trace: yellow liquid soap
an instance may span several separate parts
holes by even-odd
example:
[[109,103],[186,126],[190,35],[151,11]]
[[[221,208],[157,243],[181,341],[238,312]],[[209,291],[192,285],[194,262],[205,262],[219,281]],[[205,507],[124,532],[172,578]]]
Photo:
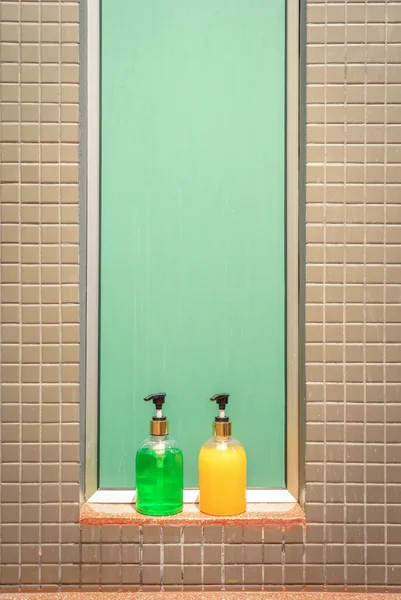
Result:
[[228,516],[242,514],[246,509],[246,454],[244,448],[232,438],[225,440],[219,440],[219,438],[212,438],[201,448],[199,456],[199,477],[200,499],[200,511],[208,514],[218,516]]

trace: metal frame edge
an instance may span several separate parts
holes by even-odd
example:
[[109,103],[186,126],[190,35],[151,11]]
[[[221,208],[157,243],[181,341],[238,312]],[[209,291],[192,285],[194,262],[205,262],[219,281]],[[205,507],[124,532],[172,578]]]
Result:
[[86,279],[87,247],[86,239],[87,221],[86,209],[87,195],[87,174],[86,170],[87,154],[86,112],[87,102],[87,38],[86,34],[87,20],[87,9],[86,0],[79,4],[79,29],[80,33],[79,44],[79,270],[80,336],[79,357],[80,361],[79,372],[79,392],[80,448],[79,491],[81,504],[85,499],[86,435],[86,358],[85,354],[86,348],[86,290],[87,284]]
[[100,30],[100,0],[85,0],[81,5],[80,47],[82,66],[80,74],[80,110],[81,152],[80,163],[82,163],[80,178],[81,232],[80,274],[81,296],[81,369],[80,373],[81,395],[81,424],[83,432],[81,438],[81,497],[86,500],[98,490],[98,377],[99,293],[99,249],[100,175]]
[[298,447],[299,451],[298,462],[299,484],[299,495],[298,500],[301,506],[305,506],[306,431],[306,380],[305,339],[306,317],[305,313],[306,297],[306,121],[306,81],[307,75],[306,71],[307,61],[306,55],[307,51],[307,0],[299,0],[299,24],[298,28],[299,34],[299,55],[298,59],[299,71],[298,78],[299,100],[299,121],[298,128],[299,150],[299,162],[298,166],[299,178],[298,184],[299,190],[299,206],[298,229],[299,233],[298,246],[299,257],[298,264],[299,272],[298,276],[299,282],[299,329],[300,335],[298,347],[299,351],[298,360],[299,404],[299,424],[298,428],[299,434]]
[[287,0],[286,65],[286,111],[286,138],[287,142],[286,155],[286,253],[286,343],[287,355],[286,360],[286,477],[287,489],[292,496],[299,500],[301,495],[300,461],[303,454],[300,445],[301,436],[300,431],[301,400],[300,369],[300,346],[304,337],[304,323],[301,319],[300,305],[302,296],[300,270],[300,189],[299,185],[300,129],[300,70],[299,66],[300,56],[300,0]]
[[[80,6],[80,208],[80,419],[81,426],[80,447],[81,468],[80,473],[80,489],[81,501],[91,499],[98,490],[98,369],[99,347],[99,282],[100,166],[100,0],[84,0]],[[301,90],[304,84],[302,64],[304,37],[302,33],[302,25],[305,17],[303,8],[304,0],[287,0],[286,63],[287,100],[286,105],[286,231],[287,235],[286,284],[286,454],[286,473],[288,494],[303,504],[304,490],[304,368],[304,271],[304,239],[301,203],[304,179],[302,175],[304,152],[300,127],[304,124],[301,103],[303,98]]]

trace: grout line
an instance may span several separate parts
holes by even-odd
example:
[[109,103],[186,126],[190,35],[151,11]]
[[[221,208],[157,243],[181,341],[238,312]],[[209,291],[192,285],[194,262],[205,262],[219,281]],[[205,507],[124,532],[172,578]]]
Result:
[[122,582],[122,577],[123,557],[123,553],[122,534],[122,530],[123,526],[121,524],[119,527],[119,543],[120,563],[120,568],[119,575],[120,573],[119,584],[119,592],[120,590],[121,592],[123,583]]
[[[78,591],[81,592],[82,590],[82,550],[83,544],[82,537],[82,527],[83,526],[79,525],[79,555],[78,576]],[[59,591],[61,591],[61,586],[59,582]],[[60,578],[59,581],[60,583]]]
[[265,591],[266,586],[265,577],[265,528],[263,525],[261,529],[262,537],[262,584],[261,591]]
[[184,528],[180,526],[180,543],[181,559],[180,563],[181,569],[181,586],[183,591],[184,589]]
[[223,592],[225,589],[225,549],[224,542],[225,530],[224,525],[221,529],[221,581],[221,588]]
[[202,524],[201,529],[201,579],[201,589],[204,590],[204,584],[205,586],[204,577],[204,560],[205,540],[205,528]]
[[164,544],[163,546],[164,540],[164,529],[162,525],[160,528],[160,591],[164,591]]
[[99,559],[100,565],[99,574],[99,578],[98,591],[101,592],[102,590],[103,576],[102,578],[103,556],[103,549],[104,545],[103,540],[103,526],[100,526],[99,533],[100,538],[99,545],[100,554]]
[[[343,433],[344,431],[343,450],[343,462],[344,460],[343,475],[344,480],[343,487],[343,519],[344,553],[343,557],[344,565],[344,592],[348,587],[348,558],[347,545],[348,541],[347,524],[347,415],[347,379],[346,375],[347,351],[346,320],[346,314],[347,266],[347,226],[345,218],[343,237],[343,262],[344,266],[343,277],[343,296],[342,300],[343,306],[343,322],[342,326],[343,344],[343,350],[342,354],[343,364],[343,384],[344,422]],[[347,115],[348,101],[348,63],[347,59],[348,53],[348,49],[347,45],[348,39],[347,35],[348,17],[347,3],[346,2],[344,7],[345,13],[345,59],[344,112],[344,217],[346,213],[347,199],[347,141],[348,133],[347,129],[348,121]]]
[[[58,131],[59,135],[58,140],[58,183],[59,187],[58,194],[58,200],[59,240],[59,250],[58,254],[59,258],[59,350],[59,414],[58,413],[59,425],[60,445],[59,452],[59,544],[59,569],[58,577],[60,589],[62,584],[62,529],[61,525],[62,517],[62,441],[62,399],[63,395],[62,374],[62,301],[61,297],[62,283],[62,265],[61,242],[62,229],[61,222],[61,104],[62,78],[61,55],[62,43],[61,45],[62,35],[61,17],[62,11],[61,0],[58,0],[59,18],[59,60],[58,64],[59,78],[58,111],[59,109],[58,120]],[[82,571],[82,565],[81,563],[78,570]]]
[[306,538],[306,526],[302,526],[302,592],[306,591]]
[[363,473],[363,480],[364,484],[363,495],[364,500],[363,513],[363,541],[364,563],[364,585],[365,591],[367,591],[368,579],[367,554],[367,467],[366,463],[367,459],[366,445],[367,441],[367,414],[366,391],[367,378],[366,369],[366,331],[367,325],[366,321],[367,289],[367,272],[366,253],[367,245],[366,212],[367,174],[367,113],[368,103],[367,70],[368,66],[367,47],[368,20],[367,13],[368,7],[367,0],[364,1],[364,37],[365,41],[364,88],[364,98],[365,102],[364,109],[364,161],[363,168],[364,172],[363,195],[363,217],[364,233],[363,266],[363,279],[364,283],[363,292],[363,309],[362,313],[363,323],[363,364],[362,368],[363,376],[363,456],[364,460]]
[[143,526],[139,526],[139,588],[141,592],[143,589]]
[[[41,28],[41,6],[39,6],[39,25],[38,30],[39,60],[38,73],[39,77],[38,104],[39,112],[38,143],[38,150],[39,154],[38,163],[39,206],[40,215],[39,220],[39,314],[39,357],[40,362],[39,369],[39,495],[39,530],[38,534],[39,556],[39,576],[38,583],[39,591],[41,591],[42,579],[42,533],[43,509],[42,505],[43,501],[42,495],[43,469],[43,368],[43,331],[42,312],[43,308],[42,283],[42,204],[41,200],[42,178],[42,143],[41,124],[42,110],[41,71],[42,67]],[[61,564],[61,536],[59,536],[59,561]],[[61,507],[61,495],[59,495],[59,503]],[[61,518],[58,519],[60,524]],[[61,526],[59,523],[59,530]]]
[[[2,590],[2,583],[3,579],[2,574],[2,546],[0,543],[0,593]],[[3,521],[2,508],[2,487],[0,484],[0,525]],[[2,349],[3,347],[3,337],[1,331],[0,340],[0,365],[2,365],[3,355]],[[3,165],[2,154],[0,154],[0,181],[3,181]],[[2,115],[0,112],[0,139],[3,140],[3,122]],[[0,323],[2,323],[3,302],[3,298],[1,294],[0,299]],[[0,257],[0,283],[3,287],[2,276],[2,268],[3,262]],[[2,412],[3,402],[0,402],[0,424],[3,422],[3,410]],[[3,6],[0,1],[0,23],[3,22]],[[3,448],[2,431],[2,427],[0,426],[0,448]],[[3,482],[2,463],[0,459],[0,482]],[[0,86],[0,106],[2,106],[3,99],[2,86]],[[3,390],[2,381],[2,370],[0,367],[0,390]],[[0,228],[2,225],[2,216],[0,212]],[[19,302],[21,302],[21,298],[19,296]],[[0,61],[0,70],[2,66]]]
[[246,590],[245,589],[245,557],[244,536],[244,530],[242,530],[241,554],[241,569],[242,587],[242,591]]
[[383,322],[383,379],[384,437],[383,441],[384,451],[384,548],[384,583],[386,591],[388,590],[388,525],[387,521],[388,517],[387,512],[388,508],[387,499],[387,428],[387,337],[387,231],[387,180],[388,152],[388,133],[387,129],[388,121],[388,21],[388,0],[385,0],[385,43],[384,78],[384,177],[383,181],[384,185],[384,237],[383,241],[384,251],[384,271],[383,294],[384,317]]
[[21,174],[21,155],[22,133],[22,125],[21,121],[22,115],[21,107],[22,103],[21,70],[21,32],[22,28],[21,15],[21,0],[19,2],[19,21],[18,19],[19,35],[18,39],[19,55],[18,84],[18,114],[19,118],[18,135],[18,203],[19,207],[18,216],[19,234],[18,263],[19,297],[19,360],[18,371],[19,393],[19,491],[18,520],[18,552],[19,556],[18,573],[18,589],[21,590],[22,565],[22,453],[23,449],[22,440],[22,396],[23,392],[22,383],[22,213]]
[[322,356],[323,370],[322,374],[323,394],[323,439],[324,443],[323,454],[323,552],[322,560],[323,566],[323,590],[326,591],[327,587],[327,512],[326,510],[327,502],[327,408],[326,403],[327,399],[326,380],[327,376],[326,369],[326,346],[327,342],[326,329],[326,291],[325,286],[327,277],[326,268],[327,220],[327,89],[328,71],[327,67],[328,57],[328,46],[327,29],[328,25],[327,0],[324,5],[324,107],[324,136],[323,145],[324,149],[323,176],[323,262],[322,301],[323,307],[322,320],[323,332],[322,349]]

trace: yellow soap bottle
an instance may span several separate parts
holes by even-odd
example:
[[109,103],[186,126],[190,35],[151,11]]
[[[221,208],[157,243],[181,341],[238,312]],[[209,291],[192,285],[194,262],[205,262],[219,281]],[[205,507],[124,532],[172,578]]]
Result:
[[228,402],[229,394],[224,393],[213,396],[210,400],[217,403],[219,407],[219,416],[215,418],[213,425],[214,437],[210,438],[201,448],[199,456],[199,499],[201,512],[216,516],[229,516],[241,514],[246,511],[246,457],[245,450],[239,442],[231,437],[232,425],[225,413],[226,406]]

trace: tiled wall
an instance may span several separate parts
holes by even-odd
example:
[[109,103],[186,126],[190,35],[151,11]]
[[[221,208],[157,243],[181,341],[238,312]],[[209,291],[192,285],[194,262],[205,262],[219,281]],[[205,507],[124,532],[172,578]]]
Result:
[[78,3],[73,1],[2,1],[1,6],[1,305],[1,589],[120,588],[191,586],[276,589],[285,588],[370,590],[401,589],[401,324],[401,125],[401,1],[309,1],[308,8],[307,328],[307,528],[283,532],[269,529],[187,528],[84,527],[78,527],[78,441],[79,437],[78,368]]

